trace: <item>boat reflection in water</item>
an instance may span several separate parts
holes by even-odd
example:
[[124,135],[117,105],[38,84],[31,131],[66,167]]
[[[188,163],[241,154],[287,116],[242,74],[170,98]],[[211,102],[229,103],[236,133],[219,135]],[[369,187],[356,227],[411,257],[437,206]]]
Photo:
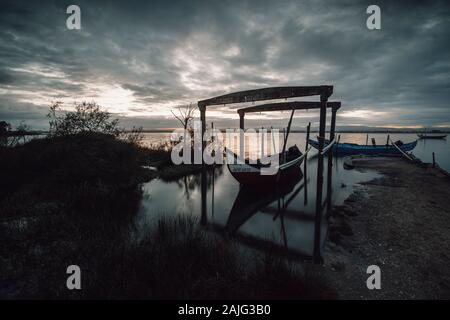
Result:
[[[175,179],[165,180],[160,177],[142,185],[142,199],[135,220],[135,232],[138,237],[144,237],[151,229],[152,223],[162,215],[170,217],[183,216],[192,216],[199,220],[205,228],[232,238],[246,247],[258,250],[270,247],[276,248],[275,253],[279,252],[304,257],[314,257],[314,243],[317,243],[316,256],[320,256],[320,249],[323,245],[327,228],[326,209],[323,213],[324,217],[319,222],[316,215],[316,194],[317,158],[314,149],[305,161],[308,169],[305,173],[303,165],[298,168],[299,175],[292,183],[277,184],[281,189],[263,190],[250,189],[240,186],[225,165],[217,165],[214,169],[210,167],[204,174],[198,173]],[[339,205],[354,192],[358,184],[379,177],[375,171],[343,170],[344,157],[333,157],[332,205]],[[327,182],[327,170],[323,179]],[[322,201],[326,205],[326,198]]]
[[[314,215],[308,214],[298,209],[298,205],[294,206],[292,203],[299,200],[299,195],[304,194],[306,200],[307,185],[300,167],[296,167],[295,172],[291,173],[292,179],[285,183],[275,185],[270,189],[251,186],[241,186],[229,213],[225,224],[218,224],[213,221],[206,222],[206,217],[203,221],[210,229],[237,240],[245,246],[255,249],[274,248],[274,252],[292,257],[321,259],[321,249],[325,241],[325,227],[320,221],[325,219],[315,219]],[[201,208],[205,215],[206,208]],[[213,202],[210,208],[214,208]],[[214,195],[211,200],[214,202]]]

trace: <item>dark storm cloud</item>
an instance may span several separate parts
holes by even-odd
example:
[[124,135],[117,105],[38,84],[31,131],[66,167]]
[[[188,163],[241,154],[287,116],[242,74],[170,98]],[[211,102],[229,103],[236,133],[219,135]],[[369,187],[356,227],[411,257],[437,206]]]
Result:
[[[175,106],[231,91],[266,86],[331,84],[336,87],[333,98],[342,100],[344,106],[339,121],[343,124],[384,125],[433,125],[450,123],[449,95],[450,83],[450,53],[448,40],[450,36],[450,5],[445,1],[375,1],[382,9],[382,30],[370,32],[366,27],[366,7],[372,3],[361,1],[260,1],[3,1],[0,5],[0,117],[7,119],[35,119],[38,124],[51,100],[62,99],[73,101],[86,97],[98,99],[113,113],[131,116],[125,123],[138,123],[144,126],[168,127],[177,125],[168,111]],[[82,8],[82,31],[70,31],[65,28],[66,7],[74,2]],[[211,119],[228,124],[233,122],[222,118],[235,115],[235,110],[219,106],[212,109],[223,112],[221,118],[213,115]],[[132,104],[124,106],[131,98]],[[269,121],[262,119],[260,125]]]

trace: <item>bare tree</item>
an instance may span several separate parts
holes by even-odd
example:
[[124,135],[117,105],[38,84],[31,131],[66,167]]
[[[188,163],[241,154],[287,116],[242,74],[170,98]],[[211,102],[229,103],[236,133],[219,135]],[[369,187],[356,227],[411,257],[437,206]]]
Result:
[[192,104],[177,107],[178,114],[174,113],[171,109],[171,112],[176,119],[180,122],[185,130],[189,128],[188,127],[191,121],[194,117],[195,111],[196,111],[196,107],[195,105],[191,103]]

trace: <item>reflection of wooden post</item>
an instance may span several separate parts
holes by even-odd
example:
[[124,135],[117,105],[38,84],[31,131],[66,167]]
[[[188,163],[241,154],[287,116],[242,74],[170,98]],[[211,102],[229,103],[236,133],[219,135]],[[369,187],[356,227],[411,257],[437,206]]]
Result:
[[[306,205],[308,200],[307,197],[307,155],[306,153],[304,160],[304,183],[305,187],[304,196],[304,204]],[[309,144],[310,130],[311,123],[309,121],[307,128],[306,138],[305,149],[305,154],[308,149]]]
[[273,134],[273,126],[271,126],[271,135],[272,143],[271,154],[274,154],[278,151],[276,151],[276,147],[275,138]]
[[[341,136],[339,133],[336,146],[336,157],[338,155],[339,145]],[[337,160],[337,157],[336,158]]]
[[201,224],[206,224],[207,220],[207,178],[206,165],[204,161],[203,155],[206,145],[206,143],[203,138],[206,130],[206,106],[199,106],[200,111],[201,129],[201,137],[202,141],[201,144],[202,160],[201,183]]
[[318,145],[318,155],[317,178],[316,205],[315,224],[314,250],[313,254],[313,258],[316,263],[321,261],[321,250],[320,246],[321,240],[321,229],[322,207],[323,180],[323,159],[324,157],[322,153],[324,147],[325,133],[326,118],[327,98],[321,95],[320,118],[319,130]]
[[240,157],[244,159],[245,158],[244,149],[244,128],[245,130],[244,117],[245,113],[241,111],[239,112],[240,122]]
[[[214,197],[215,179],[215,160],[213,163],[212,177],[212,181],[211,206],[211,216],[214,217]],[[211,140],[214,144],[215,142],[215,140],[214,131],[212,131],[212,135]],[[211,130],[214,130],[214,124],[215,123],[211,122]],[[214,155],[215,157],[215,146],[213,150]]]
[[[331,202],[332,194],[332,174],[333,156],[333,152],[334,146],[332,146],[330,150],[329,148],[328,155],[328,161],[327,182],[327,213],[328,215],[331,211],[331,206],[332,200]],[[334,140],[335,136],[335,132],[336,114],[337,110],[333,107],[332,112],[330,131],[330,135],[329,137],[330,143]]]
[[261,159],[263,158],[265,153],[264,150],[264,137],[265,139],[264,132],[264,127],[262,127],[261,132],[261,136],[260,134],[261,138]]

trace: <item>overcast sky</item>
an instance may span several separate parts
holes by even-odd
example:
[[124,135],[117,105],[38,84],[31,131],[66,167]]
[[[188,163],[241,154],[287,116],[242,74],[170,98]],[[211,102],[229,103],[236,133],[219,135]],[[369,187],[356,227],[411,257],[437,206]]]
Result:
[[[331,100],[341,100],[343,105],[338,118],[338,125],[396,126],[450,126],[450,5],[448,1],[307,1],[131,1],[8,1],[0,0],[0,119],[16,124],[23,121],[35,128],[46,128],[46,110],[52,101],[63,101],[68,108],[75,102],[94,100],[110,112],[117,114],[126,126],[137,125],[147,127],[173,127],[177,125],[170,113],[175,106],[230,92],[269,86],[332,84],[335,89]],[[207,118],[217,122],[219,126],[237,126],[235,107],[213,107]],[[81,7],[81,30],[67,30],[66,25],[66,7],[75,3]],[[366,26],[366,7],[375,3],[381,7],[381,30],[368,30]],[[261,114],[248,121],[254,125],[284,124],[287,114]],[[317,121],[316,112],[299,112],[294,126],[301,127],[308,121]]]

